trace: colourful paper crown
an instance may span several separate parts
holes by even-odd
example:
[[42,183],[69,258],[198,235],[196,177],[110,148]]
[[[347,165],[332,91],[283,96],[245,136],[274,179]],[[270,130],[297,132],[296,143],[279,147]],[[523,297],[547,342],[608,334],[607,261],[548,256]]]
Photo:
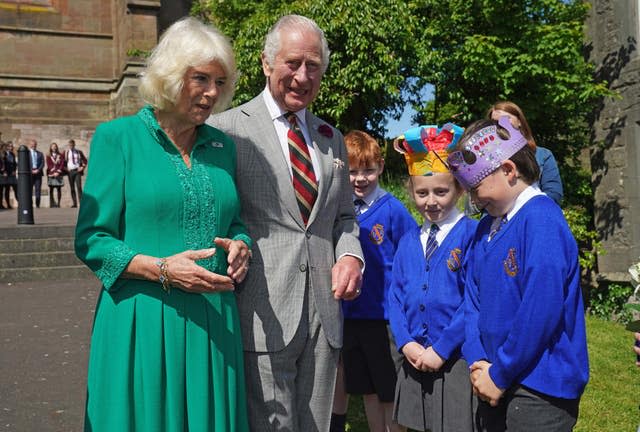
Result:
[[462,135],[464,129],[454,124],[448,123],[439,128],[435,125],[425,125],[408,129],[396,142],[395,149],[404,155],[410,176],[427,176],[436,173],[445,173],[449,171],[446,161],[447,155],[455,146]]
[[519,131],[513,127],[507,115],[499,118],[498,124],[509,132],[509,139],[505,140],[498,135],[496,124],[486,127],[473,134],[465,143],[463,150],[452,152],[448,157],[447,161],[451,171],[461,184],[467,189],[475,187],[487,176],[500,167],[503,161],[507,160],[523,147],[527,145],[527,141]]

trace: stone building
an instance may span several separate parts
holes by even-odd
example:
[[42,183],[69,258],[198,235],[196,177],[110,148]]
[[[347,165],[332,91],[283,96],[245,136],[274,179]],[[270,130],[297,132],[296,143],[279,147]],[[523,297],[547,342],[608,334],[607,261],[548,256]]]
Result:
[[95,126],[100,122],[131,110],[130,106],[135,104],[135,75],[140,67],[140,60],[129,53],[151,48],[157,37],[156,16],[160,1],[40,0],[1,0],[0,5],[0,127],[4,139],[22,140],[32,136],[38,140],[40,149],[46,149],[51,141],[65,142],[73,136],[80,146],[88,141]]
[[140,53],[149,50],[156,44],[159,33],[178,18],[187,14],[191,1],[128,0],[0,0],[0,131],[2,139],[21,144],[31,137],[37,139],[39,150],[46,153],[52,141],[64,149],[70,137],[76,140],[77,147],[88,153],[88,144],[97,124],[118,116],[135,112],[141,103],[137,95],[137,75],[143,64]]
[[592,128],[593,149],[591,153],[592,181],[595,198],[595,223],[606,252],[598,257],[599,277],[605,281],[628,281],[627,267],[640,258],[640,57],[637,45],[640,38],[639,0],[590,0],[591,10],[586,24],[590,59],[597,65],[597,78],[607,80],[611,89],[619,93],[620,98],[605,98],[594,113]]

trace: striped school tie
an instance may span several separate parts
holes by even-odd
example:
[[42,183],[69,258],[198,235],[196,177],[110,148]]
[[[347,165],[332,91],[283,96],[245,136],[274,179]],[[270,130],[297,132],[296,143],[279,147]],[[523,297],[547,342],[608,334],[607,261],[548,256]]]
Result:
[[438,247],[438,243],[436,239],[437,232],[439,231],[439,226],[435,223],[431,225],[428,236],[426,244],[425,253],[425,258],[428,262],[433,253],[435,252]]
[[500,219],[500,223],[493,229],[490,232],[487,240],[490,241],[503,227],[507,222],[507,216],[505,215]]
[[360,199],[355,199],[354,202],[355,211],[356,215],[360,215],[362,212],[363,207],[367,204],[366,203],[364,200]]

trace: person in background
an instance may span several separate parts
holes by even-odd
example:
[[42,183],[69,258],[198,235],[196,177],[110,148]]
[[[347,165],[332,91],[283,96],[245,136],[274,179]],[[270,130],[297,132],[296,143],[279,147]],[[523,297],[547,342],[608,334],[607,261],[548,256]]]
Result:
[[411,129],[404,134],[404,139],[396,143],[396,149],[404,154],[410,176],[408,185],[410,194],[418,211],[424,219],[423,225],[412,230],[402,237],[394,258],[391,288],[389,294],[389,319],[397,347],[404,356],[396,387],[394,419],[400,424],[419,431],[444,431],[473,432],[474,405],[467,361],[460,355],[464,337],[464,298],[466,271],[464,264],[478,222],[458,211],[457,204],[465,191],[451,173],[445,163],[448,150],[454,146],[462,134],[462,128],[449,123],[443,127],[429,126]]
[[0,204],[4,198],[6,204],[6,208],[10,209],[12,208],[10,200],[10,190],[13,189],[14,197],[17,203],[18,198],[17,193],[17,178],[16,174],[17,168],[17,157],[14,150],[14,146],[12,141],[7,141],[4,153],[0,153],[0,157],[3,157],[4,161],[4,173],[3,175],[5,179],[4,194],[0,194]]
[[78,202],[82,197],[82,177],[87,161],[85,156],[81,150],[76,149],[75,140],[71,139],[68,142],[68,148],[65,154],[66,169],[68,176],[71,195],[73,204],[72,207],[77,207]]
[[496,121],[502,116],[508,116],[513,126],[517,128],[527,140],[529,146],[535,150],[535,154],[536,160],[540,168],[540,177],[538,183],[540,190],[548,196],[560,206],[563,198],[563,186],[556,160],[550,150],[536,145],[531,128],[521,108],[513,102],[509,101],[498,101],[487,111],[487,117]]
[[323,32],[313,20],[297,15],[288,15],[279,19],[266,36],[261,64],[267,82],[264,91],[252,100],[232,110],[212,117],[208,122],[228,133],[236,143],[238,155],[238,187],[242,204],[242,216],[254,241],[252,271],[237,292],[241,319],[248,387],[248,407],[252,432],[279,430],[328,432],[342,331],[341,299],[352,299],[360,295],[363,261],[349,183],[347,154],[341,133],[311,113],[307,108],[316,97],[329,61],[329,48]]
[[193,18],[185,18],[169,26],[153,50],[142,73],[139,90],[147,104],[138,113],[99,125],[92,139],[87,180],[78,215],[75,246],[77,255],[103,283],[95,314],[88,371],[85,431],[188,431],[248,432],[242,350],[237,308],[233,290],[247,274],[251,243],[240,217],[240,204],[235,184],[236,155],[234,142],[219,130],[203,124],[212,111],[224,110],[232,99],[237,73],[231,43],[216,29]]
[[477,426],[480,431],[529,431],[564,432],[572,430],[577,421],[580,399],[589,378],[589,367],[577,245],[560,207],[534,185],[539,177],[539,169],[534,152],[523,135],[512,124],[508,116],[502,116],[499,121],[483,120],[471,124],[447,160],[458,181],[471,193],[473,201],[488,213],[480,220],[468,256],[465,286],[465,340],[462,353],[470,364],[470,377],[474,392],[478,397]]
[[[61,193],[61,189],[64,185],[64,170],[65,162],[61,153],[59,152],[57,143],[53,142],[50,146],[49,153],[46,158],[47,172],[47,179],[49,188],[50,208],[60,207]],[[55,199],[55,192],[57,192],[57,203]]]
[[387,297],[391,280],[391,269],[394,255],[401,237],[407,232],[417,227],[415,220],[399,200],[379,186],[378,182],[384,168],[384,162],[379,145],[373,137],[363,131],[355,130],[346,134],[344,138],[349,160],[350,181],[353,191],[353,200],[360,227],[360,242],[367,265],[363,277],[363,293],[357,299],[343,302],[344,328],[344,339],[336,385],[330,432],[344,432],[349,395],[363,395],[365,409],[370,432],[398,431],[403,429],[392,420],[394,395],[397,373],[401,360],[389,330]]
[[[0,142],[0,209],[10,208],[9,207],[5,207],[2,202],[2,198],[4,195],[4,190],[9,187],[7,184],[6,161],[6,152],[7,144],[1,141]],[[6,204],[9,205],[9,203]]]
[[34,139],[30,139],[29,141],[30,156],[31,178],[32,193],[35,195],[35,203],[37,208],[40,208],[42,182],[43,172],[45,161],[43,153],[37,150],[37,141]]

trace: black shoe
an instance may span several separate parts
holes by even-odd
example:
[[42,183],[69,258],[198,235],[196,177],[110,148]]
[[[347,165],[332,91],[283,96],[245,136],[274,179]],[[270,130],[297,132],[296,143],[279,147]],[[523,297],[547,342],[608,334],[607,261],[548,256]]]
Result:
[[77,208],[77,206],[78,205],[74,204],[70,207],[73,208]]

